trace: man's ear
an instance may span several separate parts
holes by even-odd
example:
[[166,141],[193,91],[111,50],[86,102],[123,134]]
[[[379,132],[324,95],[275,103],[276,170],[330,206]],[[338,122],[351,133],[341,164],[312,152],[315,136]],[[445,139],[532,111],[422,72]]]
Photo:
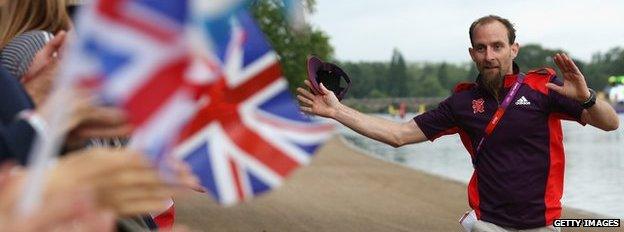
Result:
[[473,48],[471,47],[469,47],[468,50],[472,60],[475,62],[476,62],[475,56],[474,54],[475,52]]
[[515,43],[511,45],[511,53],[512,59],[515,59],[516,58],[519,51],[520,47],[518,43]]

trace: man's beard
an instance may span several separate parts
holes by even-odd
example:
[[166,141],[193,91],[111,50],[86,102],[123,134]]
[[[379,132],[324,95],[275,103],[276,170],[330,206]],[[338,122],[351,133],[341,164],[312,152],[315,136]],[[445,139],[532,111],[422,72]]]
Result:
[[482,82],[484,86],[484,88],[494,96],[496,100],[499,100],[499,92],[502,86],[503,77],[502,72],[499,68],[498,72],[492,75],[482,75]]

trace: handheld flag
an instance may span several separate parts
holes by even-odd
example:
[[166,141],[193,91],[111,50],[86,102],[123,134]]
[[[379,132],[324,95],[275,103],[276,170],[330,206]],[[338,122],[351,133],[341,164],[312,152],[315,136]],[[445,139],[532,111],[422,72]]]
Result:
[[222,77],[207,90],[209,98],[182,133],[180,146],[176,150],[176,155],[189,163],[200,178],[202,183],[221,204],[230,204],[242,201],[267,191],[277,186],[298,167],[308,163],[316,148],[329,137],[333,127],[328,124],[311,120],[301,114],[287,87],[287,83],[282,76],[277,55],[265,39],[263,34],[246,11],[240,10],[226,19],[207,17],[199,13],[201,25],[209,25],[200,29],[207,42],[222,69]]

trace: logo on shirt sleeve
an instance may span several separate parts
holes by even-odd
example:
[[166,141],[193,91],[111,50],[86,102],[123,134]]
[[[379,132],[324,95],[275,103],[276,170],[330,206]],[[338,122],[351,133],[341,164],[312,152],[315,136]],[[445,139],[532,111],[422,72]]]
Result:
[[472,100],[472,106],[473,112],[474,114],[479,113],[483,113],[484,111],[484,102],[483,98],[479,98],[481,99]]

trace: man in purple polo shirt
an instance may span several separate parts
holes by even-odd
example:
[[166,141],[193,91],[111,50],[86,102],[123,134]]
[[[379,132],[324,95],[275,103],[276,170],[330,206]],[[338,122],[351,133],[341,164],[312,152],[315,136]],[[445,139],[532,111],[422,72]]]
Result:
[[[469,204],[477,220],[471,227],[471,231],[506,231],[515,229],[537,231],[558,231],[551,224],[561,216],[561,200],[563,188],[564,157],[560,119],[579,121],[581,125],[589,124],[606,131],[616,130],[619,123],[618,116],[609,104],[601,100],[596,100],[595,92],[587,87],[584,76],[570,58],[563,54],[555,54],[553,59],[563,75],[563,80],[556,78],[552,69],[542,69],[521,73],[513,61],[521,48],[515,41],[515,29],[507,19],[490,15],[476,20],[468,30],[472,46],[468,51],[480,73],[475,83],[458,85],[452,95],[439,104],[438,108],[424,113],[405,123],[397,123],[361,113],[340,103],[332,92],[321,86],[321,94],[315,95],[302,88],[298,88],[301,110],[307,113],[334,119],[363,135],[396,147],[428,140],[432,141],[443,135],[459,133],[466,148],[470,154],[475,168],[468,187]],[[305,85],[311,87],[307,79]]]

